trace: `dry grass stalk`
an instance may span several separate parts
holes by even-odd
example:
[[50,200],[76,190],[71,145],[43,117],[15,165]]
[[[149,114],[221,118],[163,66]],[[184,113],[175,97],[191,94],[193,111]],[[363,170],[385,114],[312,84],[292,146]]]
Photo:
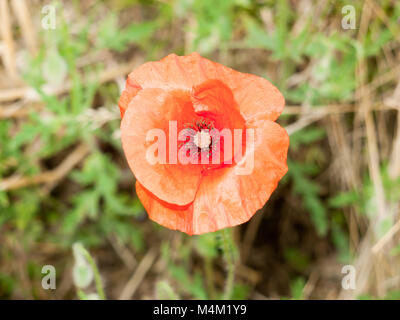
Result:
[[[130,61],[130,62],[111,67],[101,72],[97,79],[100,84],[113,80],[121,76],[127,74],[140,64],[141,58],[136,57]],[[41,100],[34,89],[29,87],[22,87],[18,88],[4,89],[0,91],[0,102],[15,100],[20,99],[25,99],[31,102],[37,102]],[[47,85],[43,87],[44,92],[50,95],[60,95],[67,92],[71,89],[71,83],[67,82],[66,84],[60,87],[55,87]]]
[[52,170],[40,173],[31,177],[12,176],[12,177],[6,179],[0,180],[0,189],[1,191],[18,189],[19,188],[35,185],[45,183],[50,183],[61,179],[65,177],[79,162],[83,160],[85,156],[89,153],[89,149],[87,145],[82,143],[76,147],[74,151],[69,154],[68,156],[59,166]]
[[11,79],[17,79],[17,74],[15,54],[15,45],[12,33],[11,17],[8,2],[7,0],[0,0],[0,31],[3,41],[4,39],[3,52],[3,59],[5,67],[7,73]]
[[36,32],[32,23],[31,19],[31,15],[27,5],[26,0],[12,0],[11,2],[13,9],[15,15],[21,28],[23,38],[29,50],[32,55],[36,55],[38,48],[36,36]]
[[159,250],[155,247],[152,247],[146,254],[139,264],[137,268],[127,283],[119,296],[119,300],[126,300],[131,299],[134,294],[142,282],[147,273],[150,269],[154,263],[158,255]]

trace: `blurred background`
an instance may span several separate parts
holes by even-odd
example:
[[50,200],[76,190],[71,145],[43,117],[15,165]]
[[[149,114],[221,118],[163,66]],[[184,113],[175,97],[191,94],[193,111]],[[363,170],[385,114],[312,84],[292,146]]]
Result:
[[[108,299],[219,299],[225,294],[234,299],[400,299],[400,2],[395,0],[338,1],[320,0],[277,1],[261,0],[68,1],[0,0],[0,299],[86,299],[102,297],[101,282]],[[291,143],[288,157],[289,171],[263,209],[247,223],[229,230],[228,252],[236,271],[232,288],[227,288],[226,249],[219,233],[192,237],[163,228],[149,220],[134,191],[134,179],[124,158],[120,141],[118,99],[128,73],[142,62],[159,59],[172,52],[181,55],[194,52],[242,72],[253,73],[268,79],[284,94],[287,106],[278,121],[290,133]],[[45,265],[55,266],[56,289],[47,289],[41,284],[46,273]]]

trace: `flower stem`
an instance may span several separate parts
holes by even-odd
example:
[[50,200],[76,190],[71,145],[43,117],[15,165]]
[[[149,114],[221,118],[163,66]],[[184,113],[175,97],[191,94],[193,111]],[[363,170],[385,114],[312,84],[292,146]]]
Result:
[[180,297],[179,296],[171,286],[168,281],[164,280],[159,282],[158,282],[156,287],[158,300],[159,299],[179,300],[180,300]]
[[222,297],[223,300],[227,300],[231,298],[233,290],[234,284],[235,273],[236,261],[236,253],[237,249],[232,236],[232,228],[222,229],[220,233],[221,235],[222,248],[224,255],[224,260],[226,265],[227,277],[224,290]]
[[205,263],[204,268],[205,266],[205,271],[208,289],[209,291],[209,295],[211,300],[215,299],[215,294],[214,279],[213,272],[212,259],[209,257],[205,257]]
[[81,248],[85,257],[91,266],[93,270],[94,274],[94,278],[96,286],[96,289],[100,299],[103,300],[105,300],[106,299],[101,278],[100,273],[94,260],[88,251],[82,246]]

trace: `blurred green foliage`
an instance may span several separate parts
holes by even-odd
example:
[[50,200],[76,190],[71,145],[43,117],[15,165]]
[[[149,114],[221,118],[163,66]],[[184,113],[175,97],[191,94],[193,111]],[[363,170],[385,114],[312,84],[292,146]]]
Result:
[[[289,1],[211,0],[141,1],[104,1],[109,10],[106,16],[101,15],[102,5],[95,5],[88,16],[79,16],[80,5],[78,1],[73,4],[78,12],[73,21],[58,19],[56,30],[42,31],[43,45],[38,55],[31,58],[23,78],[35,91],[45,105],[46,114],[33,112],[15,133],[13,119],[0,121],[0,178],[15,175],[33,176],[41,171],[40,161],[45,162],[51,167],[63,160],[77,143],[84,142],[90,147],[90,156],[68,176],[69,190],[54,190],[47,194],[39,185],[10,191],[0,191],[0,228],[12,242],[17,238],[23,251],[29,252],[39,243],[54,243],[68,251],[76,240],[91,248],[102,247],[112,235],[122,243],[133,248],[140,257],[147,245],[142,220],[144,212],[138,199],[133,196],[133,180],[129,173],[130,188],[123,187],[121,182],[126,174],[115,160],[115,154],[123,154],[115,133],[119,125],[118,116],[103,124],[97,124],[87,111],[99,107],[97,100],[111,114],[119,114],[116,105],[119,93],[115,84],[99,84],[96,79],[105,66],[100,62],[85,68],[79,68],[79,60],[86,55],[99,56],[104,50],[121,54],[133,48],[147,59],[159,58],[172,50],[180,54],[195,51],[210,57],[217,52],[222,58],[234,50],[259,50],[278,65],[275,82],[290,104],[306,103],[311,107],[349,101],[356,87],[355,68],[361,58],[376,59],[382,54],[382,46],[394,40],[400,14],[400,4],[396,4],[389,17],[390,29],[375,21],[365,39],[357,40],[353,31],[338,30],[328,36],[316,28],[313,14],[301,15]],[[374,196],[370,178],[366,176],[362,189],[339,193],[333,196],[326,194],[316,178],[326,167],[326,156],[320,149],[327,139],[325,129],[318,127],[310,127],[298,131],[291,136],[291,148],[288,161],[289,169],[285,182],[293,196],[299,198],[303,208],[309,215],[319,237],[328,237],[336,248],[343,263],[351,260],[348,235],[342,209],[354,204],[361,213],[368,214]],[[212,234],[191,238],[182,235],[174,255],[168,242],[162,243],[162,257],[170,278],[159,281],[155,290],[159,298],[177,299],[183,296],[200,299],[219,298],[223,294],[209,279],[213,277],[214,260],[222,256],[218,238]],[[310,263],[310,257],[295,248],[287,248],[283,256],[295,270],[290,290],[292,299],[301,299],[305,281],[301,276]],[[0,272],[0,297],[11,297],[20,280],[16,275]],[[382,168],[386,193],[391,202],[400,201],[400,180],[392,181]],[[310,77],[294,86],[289,81],[294,72],[312,60]],[[140,10],[142,18],[121,27],[118,17],[126,10],[134,7]],[[47,93],[44,86],[49,83],[61,85],[68,80],[72,83],[69,92],[60,96]],[[345,1],[336,1],[322,10],[323,20],[341,15],[340,10]],[[252,289],[247,284],[236,282],[233,289],[232,298],[242,299],[247,297]],[[3,263],[11,263],[16,257],[11,249],[4,245],[0,258]],[[274,29],[267,29],[262,18],[262,12],[272,12]],[[32,259],[32,277],[40,278],[38,263]],[[202,258],[201,267],[192,265],[192,255]],[[259,75],[269,78],[267,71],[261,65]],[[389,11],[389,1],[382,1],[382,8]],[[174,39],[177,26],[184,34]],[[354,4],[359,12],[362,2],[356,0]],[[292,28],[302,18],[301,28]],[[372,64],[370,78],[377,72]],[[62,12],[64,6],[59,2],[57,8]],[[398,246],[392,254],[400,254]],[[81,291],[80,298],[88,298]]]

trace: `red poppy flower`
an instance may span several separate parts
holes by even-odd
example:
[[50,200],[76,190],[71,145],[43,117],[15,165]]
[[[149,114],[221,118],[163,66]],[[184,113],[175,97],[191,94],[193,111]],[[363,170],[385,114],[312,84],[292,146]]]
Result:
[[[122,145],[129,165],[136,178],[136,192],[151,219],[168,228],[191,234],[199,234],[214,231],[246,222],[263,206],[287,171],[286,161],[289,139],[285,130],[275,122],[284,108],[284,97],[269,81],[254,75],[241,73],[192,53],[186,56],[169,55],[160,61],[144,63],[129,75],[119,101],[121,116],[121,133]],[[149,142],[148,133],[153,129],[161,129],[166,135],[166,152],[156,151],[155,156],[169,159],[165,162],[150,162],[147,157],[149,147],[155,142]],[[189,159],[204,156],[209,159],[208,163],[178,161],[171,151],[179,151],[183,147],[189,150]],[[225,144],[210,132],[220,132],[225,129],[235,132],[232,144]],[[186,140],[179,140],[175,133],[189,131]],[[252,170],[244,174],[238,174],[238,168],[248,167]],[[235,162],[237,145],[242,147]],[[176,132],[171,132],[171,123],[175,126]]]

